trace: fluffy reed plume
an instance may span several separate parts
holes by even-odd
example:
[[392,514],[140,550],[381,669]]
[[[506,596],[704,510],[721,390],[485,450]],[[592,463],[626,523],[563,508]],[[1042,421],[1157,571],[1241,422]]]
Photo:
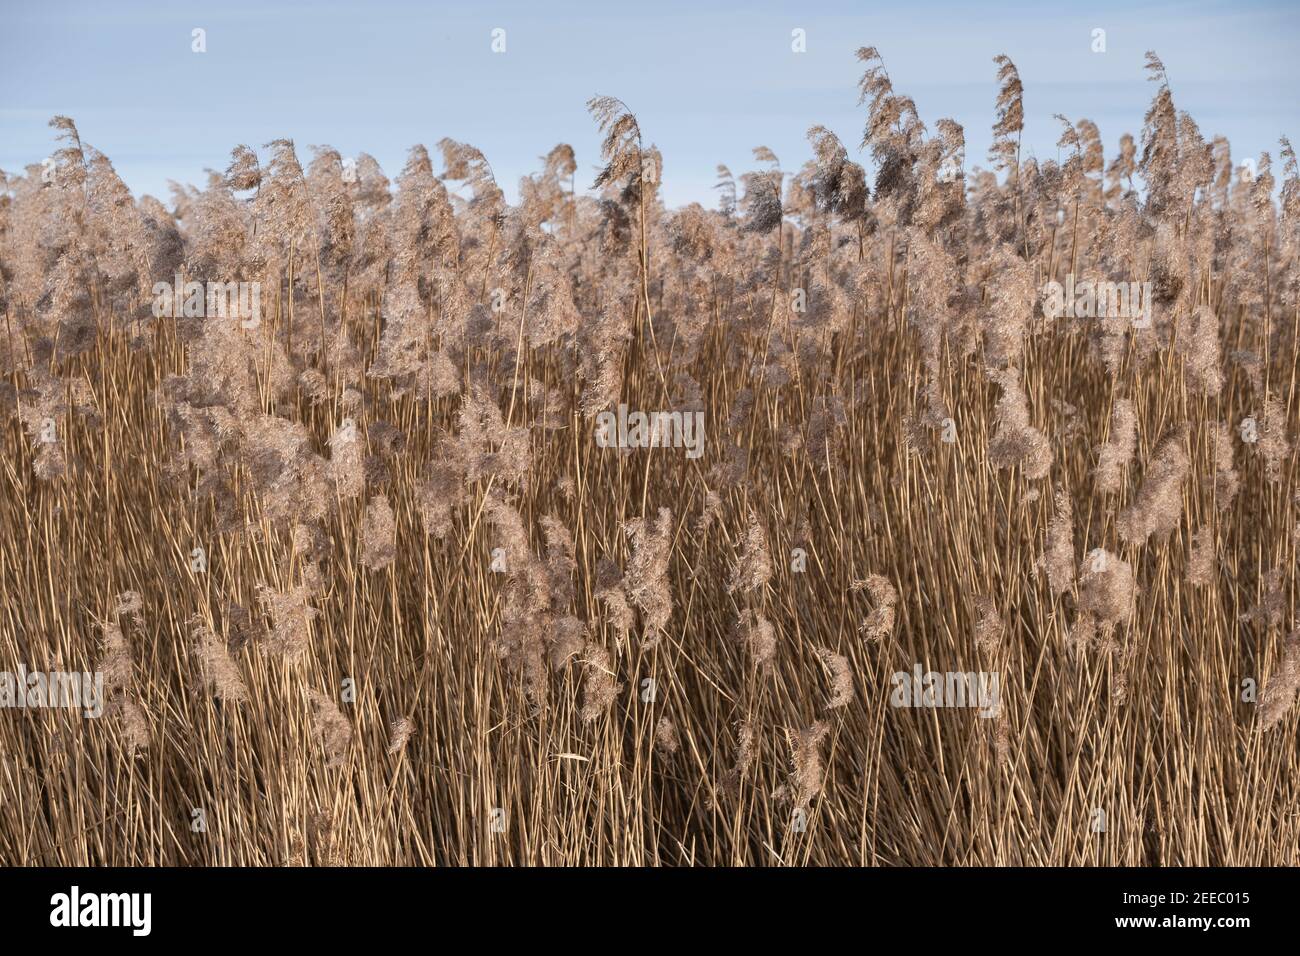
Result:
[[657,642],[666,629],[672,614],[673,602],[668,576],[673,534],[672,510],[660,507],[655,521],[639,518],[628,522],[624,531],[632,544],[632,552],[624,577],[624,584],[628,602],[642,612],[643,640],[649,647]]
[[680,747],[680,739],[675,725],[668,717],[662,717],[655,726],[655,745],[662,752],[668,754],[676,753]]
[[1209,306],[1201,306],[1196,310],[1189,334],[1187,347],[1186,365],[1189,382],[1195,391],[1210,397],[1218,396],[1223,386],[1224,380],[1221,365],[1219,329],[1219,319]]
[[415,504],[425,532],[440,540],[446,537],[451,530],[453,514],[464,499],[464,489],[459,473],[455,467],[445,462],[435,462],[429,469],[428,476],[415,487]]
[[394,514],[386,496],[381,494],[372,499],[367,505],[361,530],[361,564],[372,570],[381,570],[392,565],[396,557],[396,524]]
[[829,725],[823,721],[818,721],[807,727],[786,731],[786,738],[789,749],[791,770],[787,781],[778,787],[774,793],[775,799],[792,801],[795,810],[806,810],[823,788],[824,768],[821,752],[821,743],[829,732]]
[[895,609],[897,601],[897,592],[892,583],[882,575],[874,574],[863,580],[854,582],[852,587],[854,591],[866,588],[874,606],[859,628],[869,642],[876,642],[893,635],[895,623]]
[[1136,446],[1136,416],[1132,402],[1128,399],[1117,399],[1112,412],[1110,433],[1106,441],[1100,446],[1096,476],[1097,490],[1106,494],[1119,493],[1123,487],[1124,473],[1133,459]]
[[1199,529],[1192,534],[1189,552],[1187,570],[1188,583],[1198,586],[1213,584],[1217,571],[1217,559],[1213,529],[1207,526]]
[[362,493],[364,481],[364,446],[355,423],[347,418],[329,438],[331,454],[328,465],[328,474],[336,486],[339,496],[343,498],[354,498]]
[[131,646],[118,623],[111,621],[103,624],[102,655],[95,668],[103,677],[104,713],[118,716],[127,756],[132,756],[149,746],[150,734],[146,714],[136,695]]
[[1097,548],[1087,554],[1079,566],[1079,608],[1106,626],[1123,624],[1129,620],[1134,610],[1136,587],[1132,566],[1116,555],[1102,548]]
[[326,757],[326,769],[339,768],[344,762],[352,740],[353,732],[352,726],[332,698],[314,689],[308,689],[308,699],[310,704],[313,731]]
[[1287,607],[1285,595],[1283,591],[1283,568],[1274,568],[1262,574],[1260,582],[1263,587],[1263,596],[1247,611],[1239,616],[1239,620],[1244,623],[1253,623],[1266,633],[1276,630],[1282,625]]
[[774,625],[761,614],[750,609],[745,609],[740,614],[737,626],[739,640],[745,648],[753,665],[757,668],[767,664],[772,660],[776,650],[777,640]]
[[696,523],[696,531],[701,535],[705,535],[720,517],[722,510],[722,501],[715,491],[710,490],[706,492],[702,511]]
[[628,636],[635,626],[635,611],[629,603],[618,569],[610,562],[603,561],[598,570],[595,589],[593,596],[604,608],[604,618],[609,624],[614,633],[616,646],[622,648]]
[[613,705],[622,689],[622,685],[617,681],[609,653],[604,647],[593,642],[587,642],[582,659],[584,678],[581,718],[584,722],[592,722],[603,716]]
[[237,667],[231,659],[226,644],[205,624],[197,617],[193,622],[191,636],[193,643],[193,651],[198,661],[203,680],[209,692],[221,700],[239,702],[247,700],[248,692]]
[[1006,55],[996,55],[993,60],[999,66],[998,77],[1000,85],[996,103],[998,118],[993,130],[994,140],[989,157],[1002,167],[1015,169],[1019,164],[1019,146],[1024,124],[1023,87],[1014,63]]
[[1073,588],[1075,577],[1075,553],[1073,535],[1073,522],[1069,497],[1064,491],[1058,491],[1055,498],[1055,511],[1048,525],[1046,547],[1037,564],[1047,575],[1052,594],[1057,597]]
[[387,750],[389,756],[397,755],[404,751],[415,729],[415,725],[409,717],[403,716],[394,721],[390,727],[390,735]]
[[[411,149],[399,173],[321,145],[303,162],[290,140],[234,149],[227,170],[160,200],[134,196],[67,116],[54,119],[49,162],[0,176],[0,647],[5,672],[92,669],[103,675],[103,717],[0,707],[0,859],[20,865],[1195,865],[1300,863],[1300,756],[1287,733],[1300,678],[1293,622],[1300,497],[1294,454],[1300,250],[1300,171],[1289,143],[1249,174],[1223,136],[1202,137],[1157,56],[1148,58],[1152,104],[1139,130],[1061,118],[1056,155],[1028,155],[1038,96],[1006,56],[995,59],[991,169],[968,165],[965,130],[950,118],[923,118],[878,48],[860,49],[861,142],[809,121],[807,153],[784,165],[765,147],[736,175],[721,166],[718,208],[669,208],[660,189],[672,168],[622,100],[595,98],[600,157],[544,142],[536,168],[509,194],[482,150],[450,139]],[[942,672],[999,674],[995,708],[894,709],[891,678],[920,660]],[[1112,313],[1048,318],[1052,281],[1081,291],[1150,281],[1150,324]],[[1249,676],[1265,685],[1257,715],[1224,704],[1224,691]],[[196,805],[221,808],[204,839],[179,831]],[[1117,822],[1103,840],[1090,827],[1098,805]],[[574,177],[595,160],[594,186]],[[484,824],[500,807],[507,832]]]
[[1187,438],[1187,427],[1183,425],[1170,430],[1157,446],[1134,501],[1118,517],[1117,526],[1121,539],[1128,543],[1143,545],[1153,536],[1163,539],[1173,532],[1181,520],[1184,508],[1182,487],[1188,473],[1189,459],[1184,449]]
[[130,648],[120,626],[115,621],[103,624],[103,654],[95,667],[103,676],[106,691],[111,694],[116,691],[125,692],[130,688],[132,681],[132,666]]
[[305,583],[282,591],[263,585],[258,585],[257,594],[270,623],[266,645],[269,650],[290,659],[300,658],[307,652],[311,642],[311,623],[319,614],[318,610],[311,606],[312,591]]
[[1278,398],[1271,396],[1266,400],[1264,412],[1259,426],[1258,449],[1264,460],[1267,478],[1270,483],[1278,483],[1281,479],[1284,466],[1291,463],[1291,446],[1288,436],[1286,409]]
[[831,690],[830,697],[824,706],[830,710],[846,706],[854,700],[853,680],[851,666],[847,658],[823,647],[818,647],[816,652],[828,675]]
[[139,625],[143,624],[143,598],[137,591],[126,591],[119,594],[116,599],[116,604],[113,614],[119,618],[126,616]]
[[588,101],[588,110],[597,121],[605,137],[601,148],[606,164],[599,173],[595,183],[598,188],[608,182],[616,182],[626,179],[638,180],[642,174],[642,163],[640,130],[635,117],[622,101],[613,96],[597,96]]
[[123,736],[127,746],[126,750],[129,756],[148,748],[150,740],[150,731],[145,710],[135,698],[125,697],[119,703]]
[[[975,604],[979,616],[975,625],[974,638],[976,647],[981,651],[993,654],[1002,644],[1005,632],[1005,628],[996,604],[991,596],[984,595],[976,597]],[[1074,564],[1071,560],[1071,571]]]
[[[752,722],[747,719],[741,721],[736,727],[736,741],[734,763],[721,775],[721,792],[733,798],[737,797],[752,768],[755,758],[756,733]],[[715,807],[719,807],[718,794],[715,790],[710,795],[710,804]]]
[[1044,435],[1031,424],[1027,397],[1021,384],[1019,371],[1014,368],[991,372],[991,377],[1000,385],[1002,392],[995,409],[997,430],[989,445],[990,459],[1000,468],[1021,467],[1025,477],[1031,479],[1045,477],[1051,465],[1051,449]]
[[772,578],[772,563],[767,536],[756,515],[751,513],[746,530],[741,539],[737,558],[728,588],[732,592],[752,593],[760,591]]
[[1261,688],[1259,709],[1259,727],[1261,731],[1268,731],[1283,720],[1292,707],[1300,690],[1300,630],[1292,632],[1284,642],[1282,660]]

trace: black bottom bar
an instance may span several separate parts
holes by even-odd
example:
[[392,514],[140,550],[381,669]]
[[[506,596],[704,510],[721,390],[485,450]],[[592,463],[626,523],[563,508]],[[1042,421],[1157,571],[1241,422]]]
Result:
[[275,943],[368,943],[409,932],[449,943],[463,933],[495,947],[516,938],[536,945],[546,938],[617,942],[631,931],[648,943],[697,945],[701,936],[735,939],[757,933],[765,942],[845,933],[866,943],[900,933],[938,941],[964,936],[973,946],[1034,937],[1045,931],[1055,940],[1134,939],[1186,942],[1192,935],[1228,944],[1262,930],[1271,936],[1293,928],[1298,883],[1295,869],[1199,869],[697,870],[582,870],[212,869],[131,870],[11,869],[0,871],[0,915],[7,944],[33,936],[144,942]]

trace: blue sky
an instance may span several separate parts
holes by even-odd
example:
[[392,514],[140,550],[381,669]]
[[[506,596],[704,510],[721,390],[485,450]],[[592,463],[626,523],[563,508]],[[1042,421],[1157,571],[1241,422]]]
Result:
[[[305,161],[309,144],[331,144],[345,156],[369,151],[392,176],[412,144],[450,136],[481,148],[512,199],[520,176],[540,168],[540,157],[561,140],[575,146],[581,187],[590,184],[600,142],[584,104],[593,94],[617,94],[636,111],[647,139],[663,150],[665,201],[716,203],[715,168],[721,161],[738,174],[753,167],[750,148],[766,144],[792,172],[808,158],[807,127],[826,124],[856,153],[865,113],[857,103],[858,46],[878,46],[897,90],[912,95],[926,124],[949,115],[967,128],[967,165],[985,165],[996,88],[993,55],[1006,52],[1018,65],[1026,92],[1026,149],[1043,159],[1057,156],[1055,113],[1096,121],[1110,156],[1123,132],[1138,134],[1153,85],[1144,81],[1143,52],[1153,47],[1166,63],[1177,106],[1192,113],[1204,135],[1228,135],[1235,160],[1276,149],[1279,135],[1300,136],[1300,6],[1293,2],[1079,3],[1041,2],[759,2],[602,4],[565,2],[307,2],[231,0],[163,3],[0,0],[0,168],[15,172],[54,149],[47,119],[57,112],[74,117],[85,140],[107,154],[131,189],[167,198],[167,179],[202,183],[205,168],[225,169],[232,146],[292,137]],[[206,30],[207,53],[191,52],[191,30]],[[807,53],[791,52],[791,30],[806,30]],[[1091,52],[1093,29],[1106,30],[1106,53]],[[505,29],[506,52],[491,51],[494,28]]]

